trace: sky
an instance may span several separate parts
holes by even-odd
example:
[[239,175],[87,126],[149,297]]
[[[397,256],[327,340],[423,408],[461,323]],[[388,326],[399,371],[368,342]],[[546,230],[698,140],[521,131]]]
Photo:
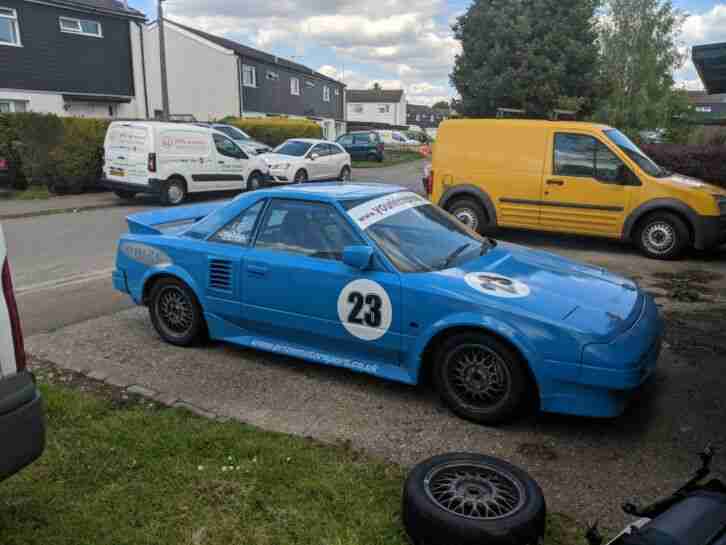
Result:
[[[460,46],[453,36],[451,26],[470,4],[471,0],[274,0],[261,1],[242,0],[164,0],[165,16],[185,24],[300,63],[344,82],[350,89],[369,88],[377,81],[384,88],[403,88],[410,103],[430,105],[439,100],[448,100],[457,94],[448,81],[455,55],[460,51]],[[694,45],[726,41],[726,0],[673,0],[674,5],[689,15],[684,25],[682,39],[684,50]],[[692,63],[689,59],[674,75],[678,84],[690,89],[700,89],[701,85]],[[150,21],[156,19],[156,0],[128,0],[131,6],[144,12]]]

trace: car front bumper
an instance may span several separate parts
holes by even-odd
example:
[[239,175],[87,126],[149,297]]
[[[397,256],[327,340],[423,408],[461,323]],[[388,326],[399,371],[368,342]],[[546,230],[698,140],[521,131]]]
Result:
[[36,387],[32,374],[28,372],[22,372],[15,375],[0,379],[0,446],[0,481],[16,473],[40,457],[45,447],[45,420],[42,399]]

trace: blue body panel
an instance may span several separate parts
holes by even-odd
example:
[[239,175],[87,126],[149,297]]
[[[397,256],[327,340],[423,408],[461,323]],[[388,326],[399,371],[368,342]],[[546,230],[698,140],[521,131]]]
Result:
[[[210,337],[247,347],[289,355],[319,363],[343,367],[410,384],[419,382],[426,348],[436,337],[456,327],[477,328],[505,339],[519,351],[536,381],[542,410],[593,416],[613,416],[621,413],[630,393],[651,375],[659,354],[662,325],[654,302],[632,282],[595,267],[584,265],[547,253],[501,243],[481,257],[441,272],[399,273],[345,212],[341,201],[372,198],[398,192],[402,188],[377,184],[308,184],[252,192],[225,203],[206,204],[129,216],[130,233],[121,238],[113,287],[130,295],[137,304],[145,304],[145,290],[158,275],[172,275],[184,281],[195,293],[204,311]],[[373,266],[364,272],[337,261],[208,240],[212,235],[258,201],[275,197],[330,203],[349,221],[362,243],[374,248]],[[382,333],[372,338],[356,335],[341,320],[340,299],[347,286],[358,281],[372,282],[383,289],[393,312]],[[496,297],[472,288],[471,277],[480,273],[501,275],[527,286],[527,296],[513,298]]]

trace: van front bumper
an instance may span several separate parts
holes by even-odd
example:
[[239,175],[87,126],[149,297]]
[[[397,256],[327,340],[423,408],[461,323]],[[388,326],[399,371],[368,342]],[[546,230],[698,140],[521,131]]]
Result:
[[726,242],[726,214],[719,216],[699,216],[698,220],[699,224],[695,230],[695,235],[694,246],[698,249],[703,250],[712,248],[720,245]]
[[28,371],[0,379],[0,446],[0,481],[16,473],[40,457],[45,447],[45,420],[42,399],[36,387],[33,375]]
[[125,191],[157,195],[161,195],[161,190],[162,180],[156,179],[150,179],[148,184],[136,184],[125,182],[121,182],[104,178],[102,178],[99,183],[103,187],[115,191]]

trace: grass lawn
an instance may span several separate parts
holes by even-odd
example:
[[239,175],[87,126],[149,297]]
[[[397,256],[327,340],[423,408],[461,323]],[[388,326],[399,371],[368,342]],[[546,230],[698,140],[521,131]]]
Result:
[[11,193],[10,198],[17,200],[39,200],[51,198],[52,194],[48,191],[47,186],[43,185],[30,185],[27,190],[21,191],[15,191]]
[[[0,540],[3,545],[217,545],[296,544],[362,545],[407,544],[399,518],[403,470],[397,466],[376,462],[343,446],[322,445],[311,440],[268,432],[233,422],[212,422],[180,410],[165,409],[147,401],[81,392],[68,386],[43,383],[49,429],[47,449],[41,460],[3,483],[0,498]],[[583,542],[566,517],[550,517],[551,534],[546,543],[568,545]]]
[[405,151],[385,151],[383,162],[362,160],[352,160],[352,168],[378,168],[390,166],[413,161],[422,160],[423,156],[419,152]]

